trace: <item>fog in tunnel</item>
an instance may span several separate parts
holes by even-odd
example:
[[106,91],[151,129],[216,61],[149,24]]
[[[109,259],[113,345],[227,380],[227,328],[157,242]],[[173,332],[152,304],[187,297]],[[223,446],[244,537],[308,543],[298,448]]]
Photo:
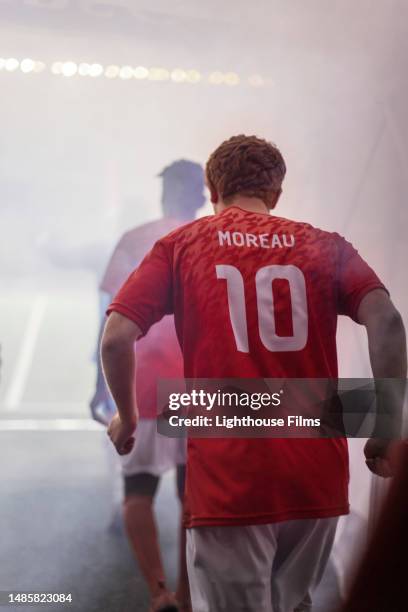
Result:
[[[155,176],[169,161],[185,157],[204,163],[210,152],[226,137],[239,133],[254,133],[277,142],[287,160],[288,172],[278,213],[348,234],[381,273],[390,268],[388,243],[393,245],[392,258],[403,250],[406,213],[403,205],[407,130],[403,117],[407,93],[403,65],[406,49],[406,6],[403,2],[357,3],[296,2],[218,3],[162,2],[30,1],[1,1],[1,57],[43,61],[47,67],[39,74],[1,68],[2,155],[0,165],[1,225],[3,229],[1,274],[11,281],[34,275],[47,279],[63,261],[62,250],[82,249],[84,267],[98,267],[98,258],[103,259],[120,233],[131,225],[159,216],[160,181]],[[120,66],[140,66],[198,71],[202,77],[198,83],[138,79],[52,75],[51,66],[57,61]],[[208,80],[214,72],[237,74],[239,84],[213,84]],[[82,261],[70,253],[78,268]]]
[[[27,410],[40,405],[47,415],[53,405],[82,417],[87,415],[87,402],[92,391],[94,372],[93,354],[98,323],[97,286],[111,250],[124,231],[160,216],[161,170],[172,161],[182,158],[204,163],[215,147],[228,137],[242,133],[259,135],[279,145],[288,169],[276,214],[340,233],[350,240],[383,280],[404,318],[408,315],[406,280],[408,214],[406,205],[408,150],[406,58],[408,54],[408,5],[404,0],[356,1],[297,0],[223,1],[69,0],[0,0],[0,284],[0,342],[4,359],[0,401],[6,408],[13,401]],[[339,322],[340,371],[342,376],[371,376],[364,333],[349,321]],[[17,393],[14,385],[25,328],[34,312],[42,321],[31,363]],[[352,500],[357,513],[366,517],[370,492],[361,486],[360,447],[354,462],[352,449]],[[211,214],[208,201],[199,214]],[[56,368],[50,383],[50,360]],[[345,552],[337,549],[340,565]]]

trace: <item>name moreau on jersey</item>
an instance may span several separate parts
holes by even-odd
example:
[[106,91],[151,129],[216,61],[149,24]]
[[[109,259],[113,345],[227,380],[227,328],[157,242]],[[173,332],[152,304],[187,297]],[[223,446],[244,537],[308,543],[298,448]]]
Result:
[[219,245],[224,247],[228,246],[243,247],[252,247],[268,249],[283,248],[291,248],[295,246],[295,236],[292,234],[281,234],[277,233],[269,234],[260,234],[244,233],[237,231],[224,231],[218,230],[218,237]]

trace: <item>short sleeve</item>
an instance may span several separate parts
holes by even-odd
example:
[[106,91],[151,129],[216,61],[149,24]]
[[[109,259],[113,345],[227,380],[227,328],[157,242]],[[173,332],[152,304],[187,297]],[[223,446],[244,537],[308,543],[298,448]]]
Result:
[[114,310],[136,323],[144,336],[151,326],[158,321],[165,315],[173,313],[172,267],[170,254],[166,245],[160,239],[154,246],[138,267],[129,277],[117,294],[107,311],[108,316]]
[[382,289],[389,293],[374,271],[363,259],[352,245],[339,235],[335,235],[338,242],[339,253],[337,286],[338,290],[338,314],[342,314],[350,317],[358,323],[357,314],[360,303],[367,293],[375,289]]

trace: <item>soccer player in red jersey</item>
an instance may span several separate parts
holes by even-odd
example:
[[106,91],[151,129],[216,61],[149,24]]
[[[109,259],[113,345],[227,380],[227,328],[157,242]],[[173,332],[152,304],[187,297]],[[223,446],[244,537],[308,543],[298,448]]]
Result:
[[[112,302],[102,344],[102,358],[106,377],[118,408],[108,432],[119,453],[126,453],[137,430],[137,413],[134,397],[134,341],[165,315],[174,312],[177,334],[183,353],[185,378],[338,378],[336,343],[337,315],[344,314],[366,327],[374,377],[406,377],[404,328],[400,317],[377,275],[344,238],[309,225],[271,215],[279,199],[286,168],[281,154],[275,146],[256,137],[236,136],[221,144],[208,160],[206,173],[215,215],[202,218],[175,231],[158,241]],[[348,456],[346,439],[189,438],[188,447],[186,494],[187,553],[194,612],[248,611],[299,612],[311,608],[311,593],[322,576],[333,543],[338,516],[348,513]],[[382,473],[386,444],[374,439],[366,446],[367,464],[375,473]]]

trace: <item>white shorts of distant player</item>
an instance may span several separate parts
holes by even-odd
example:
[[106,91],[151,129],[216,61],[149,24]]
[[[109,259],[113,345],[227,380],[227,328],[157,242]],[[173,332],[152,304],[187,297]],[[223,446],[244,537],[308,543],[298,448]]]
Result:
[[334,540],[338,518],[296,520],[264,525],[240,526],[209,526],[193,528],[187,531],[187,561],[191,594],[194,612],[261,612],[307,612],[311,610],[313,592],[322,578]]
[[124,477],[142,473],[147,473],[156,476],[160,476],[169,470],[186,463],[186,438],[171,438],[157,433],[157,424],[156,419],[140,419],[135,434],[135,443],[131,452],[127,455],[121,456],[120,460]]

